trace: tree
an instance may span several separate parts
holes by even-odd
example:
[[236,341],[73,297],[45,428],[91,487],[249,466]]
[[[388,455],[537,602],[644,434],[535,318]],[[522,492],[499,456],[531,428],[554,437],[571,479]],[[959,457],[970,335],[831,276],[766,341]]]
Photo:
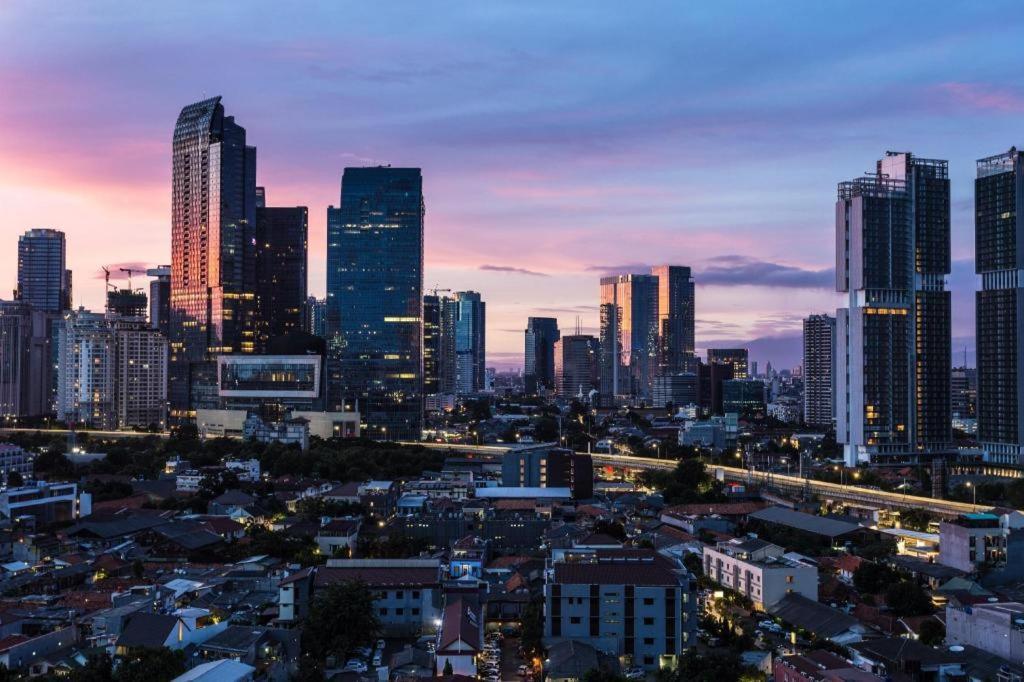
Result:
[[454,673],[453,667],[450,658],[446,658],[444,666],[442,671],[444,676],[452,676]]
[[144,648],[132,650],[129,656],[121,663],[113,679],[119,682],[168,682],[185,672],[185,658],[184,651],[161,648]]
[[703,563],[700,555],[689,551],[683,558],[683,564],[694,576],[699,578],[704,575]]
[[110,655],[106,653],[89,656],[86,663],[82,668],[74,669],[69,677],[70,682],[108,682],[114,678],[113,671],[113,664]]
[[24,485],[24,480],[22,476],[19,472],[15,471],[10,471],[7,476],[7,485],[10,487],[18,487]]
[[678,665],[673,669],[662,669],[658,675],[659,682],[723,682],[727,680],[736,680],[741,670],[738,654],[731,652],[700,655],[691,647],[679,659]]
[[582,682],[625,682],[626,678],[621,675],[614,674],[605,668],[601,667],[587,670],[582,677]]
[[380,628],[376,613],[373,594],[363,582],[347,581],[331,585],[314,595],[309,612],[303,627],[302,646],[304,652],[318,662],[331,655],[341,658],[359,646],[371,644],[377,636]]
[[919,638],[920,642],[929,646],[936,646],[942,644],[945,639],[946,631],[941,622],[934,618],[923,621],[920,627]]
[[854,573],[853,584],[858,591],[865,594],[875,594],[883,591],[900,577],[898,573],[885,564],[868,561],[863,561]]
[[528,603],[523,612],[521,638],[521,645],[526,652],[531,655],[538,655],[542,650],[542,640],[544,628],[543,599],[535,598]]
[[133,577],[137,579],[141,579],[144,575],[144,565],[141,559],[135,559],[132,564],[132,571]]
[[886,603],[892,612],[898,616],[912,616],[932,614],[933,608],[931,600],[927,593],[917,584],[909,580],[901,580],[890,585],[885,592]]

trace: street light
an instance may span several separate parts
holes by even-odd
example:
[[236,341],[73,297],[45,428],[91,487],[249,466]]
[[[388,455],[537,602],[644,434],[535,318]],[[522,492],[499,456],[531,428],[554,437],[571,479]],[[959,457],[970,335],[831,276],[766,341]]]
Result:
[[966,481],[965,485],[972,490],[972,496],[973,500],[972,505],[973,511],[976,511],[977,502],[976,501],[977,487],[970,481]]

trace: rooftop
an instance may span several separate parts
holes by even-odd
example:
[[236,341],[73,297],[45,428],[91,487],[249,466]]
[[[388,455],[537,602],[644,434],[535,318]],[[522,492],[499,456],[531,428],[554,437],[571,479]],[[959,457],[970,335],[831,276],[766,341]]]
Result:
[[833,538],[854,532],[860,529],[859,525],[843,521],[813,515],[788,509],[783,507],[772,506],[750,514],[749,518],[758,521],[786,526],[809,533],[826,537]]

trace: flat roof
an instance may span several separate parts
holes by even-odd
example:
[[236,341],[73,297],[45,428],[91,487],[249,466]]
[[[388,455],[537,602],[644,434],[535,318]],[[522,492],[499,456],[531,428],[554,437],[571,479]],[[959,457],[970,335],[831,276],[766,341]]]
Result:
[[567,499],[572,497],[571,489],[566,487],[551,488],[547,487],[508,487],[499,486],[493,487],[476,488],[475,495],[479,498],[528,498]]
[[810,533],[832,538],[850,533],[860,529],[859,525],[843,521],[813,515],[788,509],[783,507],[774,506],[749,514],[747,518],[786,526]]

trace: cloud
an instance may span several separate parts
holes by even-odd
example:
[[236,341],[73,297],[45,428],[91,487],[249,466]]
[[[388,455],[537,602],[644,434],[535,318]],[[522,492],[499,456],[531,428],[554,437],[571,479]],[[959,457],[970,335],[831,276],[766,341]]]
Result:
[[486,264],[479,266],[479,270],[484,271],[503,272],[520,274],[539,277],[548,277],[550,276],[546,273],[510,266],[502,266]]
[[956,104],[963,105],[969,108],[977,110],[1010,113],[1019,113],[1024,112],[1024,94],[1009,89],[982,83],[960,82],[947,82],[936,87],[937,91]]
[[635,273],[644,274],[649,273],[652,266],[648,264],[636,263],[628,263],[620,265],[593,265],[585,267],[585,271],[598,273],[602,276],[611,276],[623,274],[631,274]]
[[[121,270],[132,270],[131,278],[144,277],[147,269],[155,267],[154,264],[139,262],[120,262],[105,265],[109,273],[109,279],[112,281],[129,280],[129,273]],[[107,276],[101,267],[93,273],[93,279],[103,280]]]
[[709,259],[710,265],[693,276],[698,285],[739,286],[749,285],[784,288],[829,289],[834,287],[834,269],[830,268],[817,270],[765,261],[741,255],[725,255]]
[[552,314],[570,314],[593,313],[597,311],[598,307],[595,303],[594,305],[581,305],[558,307],[540,307],[533,309],[537,312]]

